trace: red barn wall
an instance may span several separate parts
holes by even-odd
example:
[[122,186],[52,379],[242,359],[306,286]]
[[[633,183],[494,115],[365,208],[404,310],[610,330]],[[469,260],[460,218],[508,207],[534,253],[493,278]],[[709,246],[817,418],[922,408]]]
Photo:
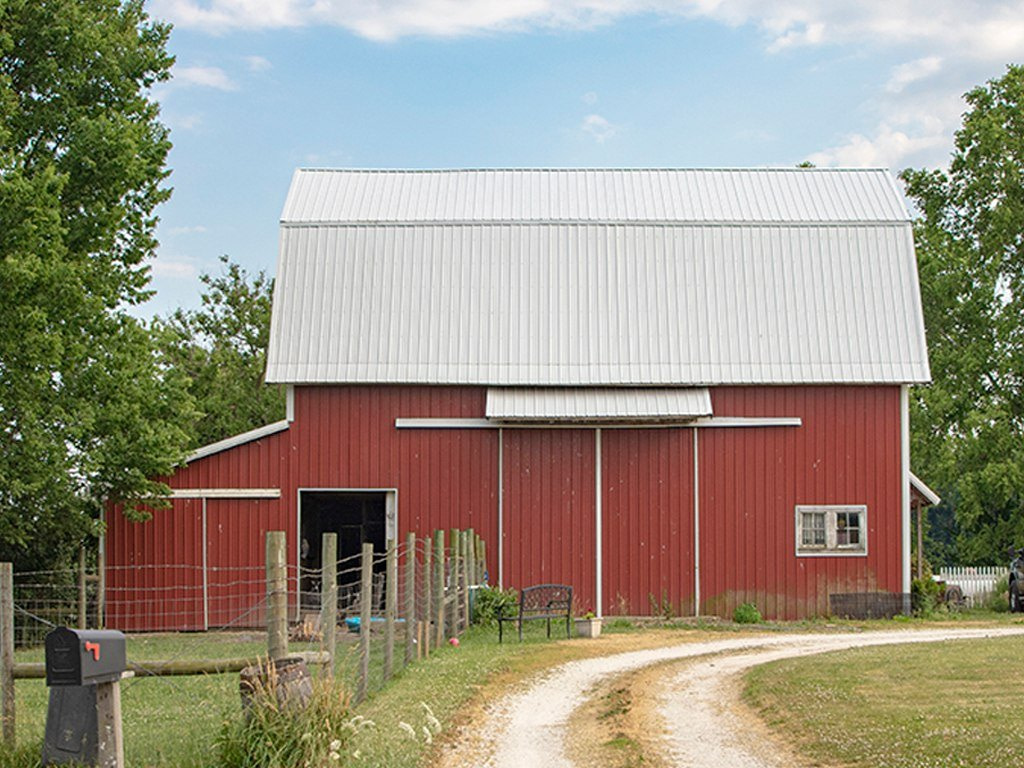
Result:
[[[711,393],[716,415],[745,416],[801,416],[801,427],[713,429],[699,430],[702,603],[706,612],[730,617],[737,604],[754,601],[764,614],[788,619],[827,613],[829,592],[901,591],[900,400],[898,387],[783,387],[777,388],[720,388]],[[799,504],[866,504],[868,517],[868,555],[849,557],[795,557],[795,506]]]
[[[486,389],[474,387],[297,387],[294,422],[288,430],[193,462],[169,480],[174,488],[280,488],[280,499],[240,500],[208,499],[206,541],[201,534],[201,499],[179,499],[145,523],[129,523],[115,510],[108,517],[107,547],[110,625],[127,629],[202,628],[202,555],[207,557],[210,626],[229,623],[262,597],[263,537],[267,530],[286,530],[292,579],[297,565],[298,491],[304,488],[397,488],[399,532],[472,527],[489,543],[491,581],[497,580],[498,429],[395,429],[396,417],[477,418],[484,416]],[[788,618],[826,612],[829,591],[899,591],[901,584],[899,387],[721,387],[711,390],[715,416],[798,416],[802,427],[698,428],[702,611],[727,615],[741,602],[754,601],[766,615]],[[602,429],[603,612],[607,613],[693,612],[693,428]],[[593,429],[505,429],[503,433],[504,562],[506,587],[551,581],[573,583],[581,611],[595,606],[595,438]],[[795,554],[795,504],[866,504],[868,508],[868,556],[799,558]],[[171,563],[175,569],[142,568]]]

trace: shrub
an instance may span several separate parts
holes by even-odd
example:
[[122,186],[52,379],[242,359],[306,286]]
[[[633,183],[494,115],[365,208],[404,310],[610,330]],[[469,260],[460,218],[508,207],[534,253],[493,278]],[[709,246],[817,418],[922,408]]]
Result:
[[518,600],[518,594],[515,589],[502,590],[495,587],[486,586],[475,590],[475,599],[474,622],[485,626],[493,624],[499,614],[503,611],[505,615],[513,614],[517,610]]
[[344,686],[336,679],[320,679],[313,681],[312,694],[306,707],[301,708],[279,695],[275,676],[271,674],[266,682],[255,686],[245,713],[232,716],[225,720],[216,742],[218,765],[227,768],[317,768],[347,763],[346,749],[354,734],[371,723],[358,716],[350,718],[349,696]]
[[992,591],[988,596],[985,601],[984,607],[988,610],[996,612],[1008,612],[1009,608],[1008,600],[1009,586],[1009,581],[1008,576],[1004,576],[997,582]]
[[929,615],[935,611],[942,593],[942,586],[931,578],[924,577],[919,579],[914,579],[911,586],[911,603],[913,612],[919,616]]
[[733,617],[733,621],[740,624],[754,624],[762,622],[762,616],[756,605],[751,602],[740,604],[735,610]]

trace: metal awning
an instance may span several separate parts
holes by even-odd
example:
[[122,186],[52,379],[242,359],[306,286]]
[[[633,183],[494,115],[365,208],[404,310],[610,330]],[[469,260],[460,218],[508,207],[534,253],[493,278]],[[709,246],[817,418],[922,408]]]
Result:
[[713,414],[708,388],[592,388],[562,387],[548,388],[494,387],[487,390],[486,418],[493,421],[516,422],[684,422]]

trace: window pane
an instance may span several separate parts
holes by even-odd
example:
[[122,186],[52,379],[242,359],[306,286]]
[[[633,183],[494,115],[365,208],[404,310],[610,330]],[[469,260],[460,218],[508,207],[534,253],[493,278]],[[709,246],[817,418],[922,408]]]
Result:
[[825,535],[825,514],[822,512],[804,512],[801,516],[801,542],[803,546],[816,547],[824,547],[826,542]]
[[837,537],[837,546],[856,546],[860,544],[860,517],[859,513],[849,512],[839,512],[836,519]]

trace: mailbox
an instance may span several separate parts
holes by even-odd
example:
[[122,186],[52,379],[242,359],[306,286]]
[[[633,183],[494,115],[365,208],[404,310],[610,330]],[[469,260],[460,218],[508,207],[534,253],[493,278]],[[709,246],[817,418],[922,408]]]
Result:
[[75,630],[60,626],[46,635],[45,642],[45,669],[47,686],[85,686],[117,681],[126,669],[126,647],[124,633],[114,630]]

